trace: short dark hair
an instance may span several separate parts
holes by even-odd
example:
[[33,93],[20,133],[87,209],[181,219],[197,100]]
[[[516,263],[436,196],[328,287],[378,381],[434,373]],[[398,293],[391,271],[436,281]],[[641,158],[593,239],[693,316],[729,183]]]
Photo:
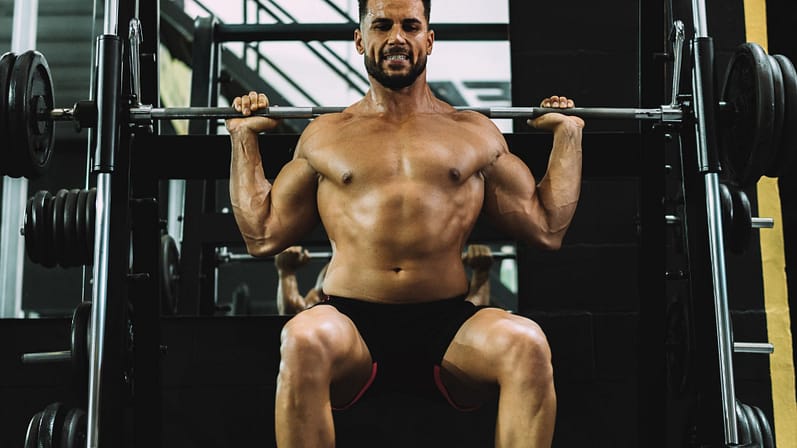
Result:
[[[367,8],[368,0],[358,0],[359,8],[359,17],[360,25],[363,21],[367,13]],[[428,25],[430,18],[431,0],[421,0],[424,8],[424,16]]]

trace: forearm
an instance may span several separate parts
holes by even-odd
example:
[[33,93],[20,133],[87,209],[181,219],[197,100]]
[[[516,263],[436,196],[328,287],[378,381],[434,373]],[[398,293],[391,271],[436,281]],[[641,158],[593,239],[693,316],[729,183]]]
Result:
[[305,308],[304,300],[299,292],[297,278],[294,274],[279,273],[279,279],[277,291],[277,309],[280,314],[295,314],[301,311]]
[[246,244],[251,253],[262,241],[265,225],[271,206],[271,190],[272,186],[265,177],[262,164],[257,134],[248,130],[240,129],[230,133],[232,149],[229,185],[231,204],[236,221]]
[[490,302],[490,293],[489,270],[474,270],[470,282],[469,293],[467,299],[476,305],[488,305]]
[[563,233],[568,227],[574,215],[579,197],[581,188],[582,161],[581,130],[575,126],[563,124],[554,131],[553,138],[553,146],[546,174],[537,186],[537,192],[541,204],[546,216],[548,230],[553,234]]

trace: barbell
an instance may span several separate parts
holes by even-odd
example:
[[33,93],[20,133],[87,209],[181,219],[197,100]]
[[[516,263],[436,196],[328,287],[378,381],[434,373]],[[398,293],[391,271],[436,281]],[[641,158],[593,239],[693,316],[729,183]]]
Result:
[[[232,263],[273,261],[275,256],[256,257],[249,254],[231,252],[225,245],[216,249],[216,260],[217,264],[223,264]],[[311,260],[330,260],[334,254],[330,251],[309,251],[306,256]],[[501,252],[493,251],[489,254],[494,260],[515,259],[517,254],[509,252]],[[462,254],[464,259],[465,253]]]
[[[762,175],[777,176],[789,170],[794,161],[793,147],[797,142],[797,126],[791,126],[797,119],[797,72],[788,58],[780,55],[771,57],[756,43],[746,43],[737,47],[727,70],[717,109],[721,111],[719,138],[725,167],[742,187],[753,185]],[[0,120],[0,138],[10,142],[8,150],[0,156],[4,173],[12,177],[40,175],[50,161],[54,143],[54,121],[71,121],[79,128],[96,127],[98,111],[95,102],[81,101],[69,108],[55,108],[51,73],[45,57],[32,49],[18,56],[8,52],[0,57],[0,99],[0,112],[8,121]],[[535,118],[546,113],[555,112],[591,119],[630,120],[646,120],[664,123],[682,123],[693,116],[688,102],[651,108],[597,108],[581,107],[566,109],[531,107],[459,107],[458,110],[468,110],[480,113],[490,118]],[[222,119],[242,117],[240,113],[229,107],[196,107],[162,108],[136,104],[124,110],[122,121],[133,124],[145,124],[157,120],[188,119]],[[273,106],[256,112],[255,115],[279,119],[296,118],[313,118],[320,115],[341,112],[346,107],[283,107]]]

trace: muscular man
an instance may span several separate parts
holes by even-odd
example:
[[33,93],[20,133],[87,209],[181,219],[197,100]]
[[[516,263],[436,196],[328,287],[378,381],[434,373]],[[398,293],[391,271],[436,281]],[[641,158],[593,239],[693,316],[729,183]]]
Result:
[[[297,275],[297,271],[307,264],[310,260],[309,252],[300,246],[291,246],[276,256],[274,260],[278,276],[278,284],[276,298],[278,313],[284,315],[297,313],[311,307],[322,300],[323,290],[323,283],[329,263],[325,264],[318,274],[314,286],[303,296],[299,290]],[[463,263],[472,270],[467,300],[477,305],[488,305],[490,301],[490,289],[489,274],[493,261],[490,247],[483,245],[469,245],[463,257]]]
[[[524,163],[509,151],[500,130],[487,118],[474,112],[459,112],[433,95],[426,81],[425,63],[433,48],[435,34],[429,27],[429,0],[360,0],[360,26],[354,33],[355,48],[364,58],[371,86],[364,97],[341,113],[321,116],[308,126],[298,142],[293,160],[285,165],[272,184],[264,177],[257,133],[273,128],[277,122],[260,116],[228,120],[232,146],[230,185],[233,212],[250,254],[273,255],[292,245],[321,221],[334,248],[324,285],[326,301],[293,317],[283,328],[275,411],[277,444],[281,447],[331,447],[335,442],[332,409],[349,407],[376,381],[381,387],[438,390],[454,407],[476,407],[487,393],[498,391],[496,447],[542,447],[551,445],[556,407],[550,350],[540,326],[525,318],[494,308],[478,308],[464,299],[468,284],[460,253],[479,214],[483,212],[503,231],[521,241],[547,249],[559,248],[574,214],[580,190],[582,119],[551,112],[530,122],[533,127],[553,132],[552,152],[545,176],[538,183]],[[246,115],[269,104],[265,95],[254,93],[234,99],[234,107]],[[562,96],[544,100],[542,106],[573,107],[572,101]],[[462,54],[462,64],[480,63]]]

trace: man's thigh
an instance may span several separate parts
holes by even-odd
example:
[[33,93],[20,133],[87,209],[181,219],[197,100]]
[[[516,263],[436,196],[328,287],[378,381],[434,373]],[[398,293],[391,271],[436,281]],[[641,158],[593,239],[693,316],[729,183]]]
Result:
[[544,342],[544,336],[538,325],[530,319],[507,312],[497,308],[483,308],[473,315],[462,325],[446,351],[441,364],[441,378],[452,399],[458,404],[464,406],[472,406],[482,404],[496,394],[500,378],[515,367],[512,362],[511,348],[516,338],[526,338],[538,332]]

